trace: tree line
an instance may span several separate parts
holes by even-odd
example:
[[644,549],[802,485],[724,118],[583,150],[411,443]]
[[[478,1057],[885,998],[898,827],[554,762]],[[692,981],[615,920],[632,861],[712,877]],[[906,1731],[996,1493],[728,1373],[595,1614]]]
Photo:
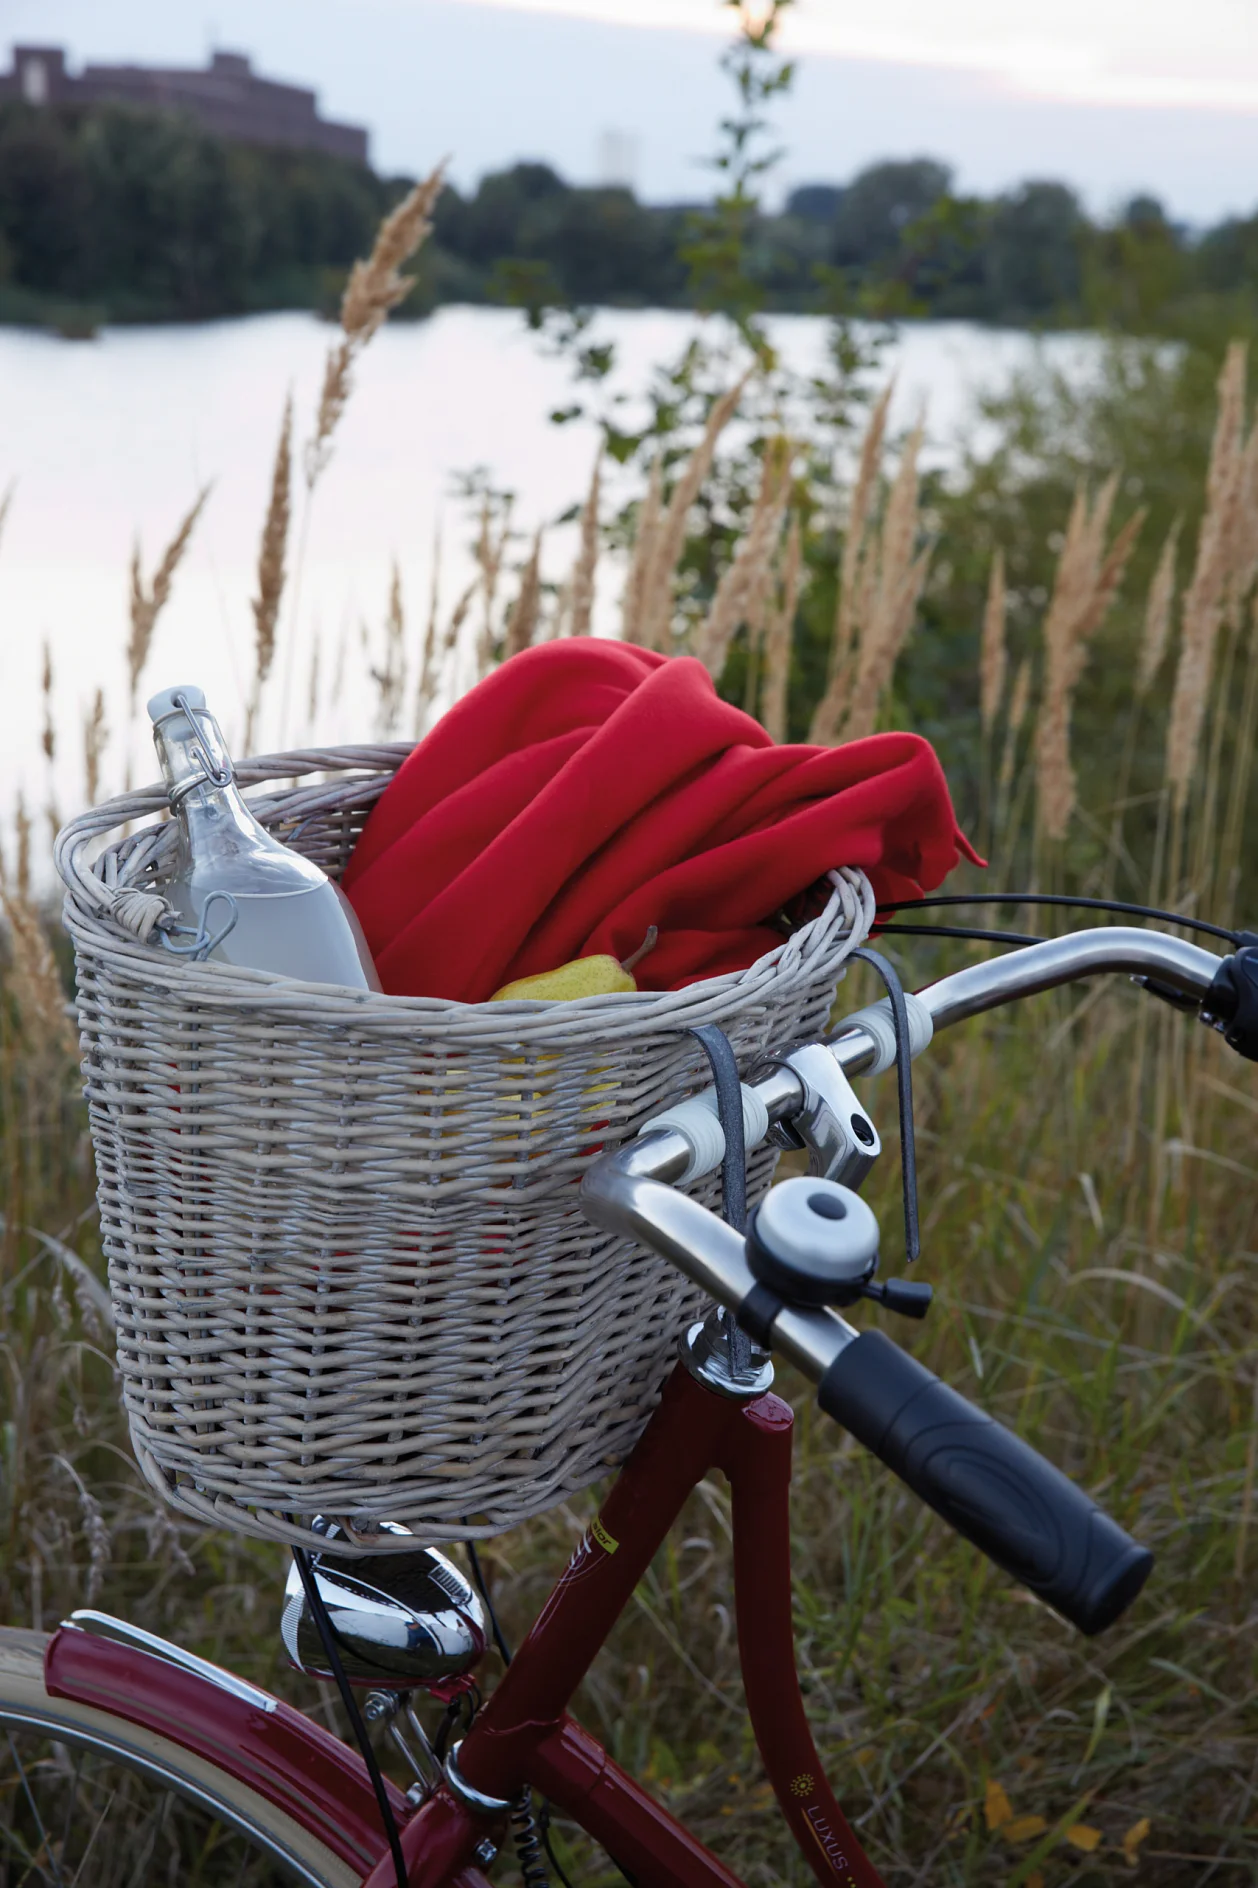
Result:
[[[107,321],[198,319],[287,306],[334,310],[348,267],[369,245],[380,216],[408,185],[324,154],[228,145],[177,114],[114,107],[37,109],[15,101],[0,108],[0,320],[50,322],[71,332]],[[1179,331],[1203,303],[1229,302],[1246,326],[1258,293],[1258,214],[1195,233],[1175,223],[1153,197],[1137,197],[1109,222],[1089,218],[1073,191],[1057,181],[1030,181],[990,199],[959,193],[948,166],[928,158],[874,164],[846,183],[795,188],[775,215],[758,211],[743,240],[761,306],[770,310],[967,319],[1021,326],[1111,325],[1150,333]],[[701,205],[645,206],[626,188],[572,186],[543,163],[524,163],[484,177],[472,193],[446,188],[407,312],[418,315],[446,302],[685,307],[703,299],[692,258]]]

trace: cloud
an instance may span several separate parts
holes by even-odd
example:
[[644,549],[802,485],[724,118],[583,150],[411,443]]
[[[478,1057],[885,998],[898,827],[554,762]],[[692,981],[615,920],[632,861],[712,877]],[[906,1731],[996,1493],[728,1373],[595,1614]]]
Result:
[[[1027,31],[1027,7],[1012,7],[1003,0],[881,0],[875,16],[842,0],[803,0],[783,19],[782,46],[791,52],[965,71],[983,75],[1015,94],[1067,102],[1144,107],[1197,107],[1258,112],[1258,45],[1251,0],[1196,0],[1191,8],[1171,0],[1057,0],[1038,30]],[[734,14],[715,0],[495,0],[510,10],[637,27],[730,36]]]

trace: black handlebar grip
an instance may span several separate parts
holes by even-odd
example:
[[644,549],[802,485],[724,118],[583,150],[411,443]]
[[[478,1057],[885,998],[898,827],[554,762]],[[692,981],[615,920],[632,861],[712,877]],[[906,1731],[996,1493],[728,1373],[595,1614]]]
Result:
[[1140,1592],[1152,1568],[1154,1558],[1067,1478],[1022,1440],[962,1397],[877,1330],[867,1331],[847,1346],[829,1368],[818,1391],[821,1408],[851,1432],[954,1529],[1088,1636],[1112,1624]]

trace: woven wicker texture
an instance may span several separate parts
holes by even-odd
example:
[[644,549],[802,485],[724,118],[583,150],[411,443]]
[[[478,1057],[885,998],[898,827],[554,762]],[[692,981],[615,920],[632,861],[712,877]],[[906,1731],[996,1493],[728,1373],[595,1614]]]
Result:
[[[143,940],[163,907],[154,882],[175,835],[157,787],[114,800],[67,826],[56,846],[77,960],[79,1021],[125,1408],[143,1472],[178,1509],[262,1538],[317,1545],[313,1514],[348,1519],[360,1539],[372,1520],[400,1520],[428,1541],[498,1533],[592,1482],[625,1456],[653,1406],[682,1328],[701,1308],[693,1287],[660,1260],[589,1225],[576,1201],[581,1172],[650,1116],[710,1080],[691,1024],[720,1022],[746,1070],[767,1049],[823,1028],[844,959],[869,931],[873,895],[858,873],[837,873],[827,910],[747,971],[669,994],[625,993],[568,1004],[465,1004],[354,993],[173,957]],[[290,783],[250,803],[269,827],[337,875],[374,802],[409,748],[386,746],[280,754],[240,765],[241,783]],[[769,1185],[776,1155],[765,1147],[750,1160],[749,1198]],[[715,1205],[720,1182],[711,1176],[694,1190]]]

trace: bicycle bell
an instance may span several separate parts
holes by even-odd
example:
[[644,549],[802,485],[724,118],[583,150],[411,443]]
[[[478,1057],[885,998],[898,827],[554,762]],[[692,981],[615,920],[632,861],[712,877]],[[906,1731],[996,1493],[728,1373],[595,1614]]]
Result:
[[866,1297],[905,1317],[922,1318],[932,1302],[932,1289],[923,1282],[896,1279],[874,1283],[879,1251],[879,1227],[873,1212],[857,1193],[838,1182],[797,1176],[772,1188],[749,1221],[746,1245],[748,1264],[758,1282],[789,1304],[846,1307]]
[[756,1278],[789,1302],[814,1305],[850,1304],[859,1298],[877,1268],[880,1229],[872,1210],[855,1192],[838,1182],[797,1176],[772,1188],[751,1218],[747,1238],[747,1259]]

